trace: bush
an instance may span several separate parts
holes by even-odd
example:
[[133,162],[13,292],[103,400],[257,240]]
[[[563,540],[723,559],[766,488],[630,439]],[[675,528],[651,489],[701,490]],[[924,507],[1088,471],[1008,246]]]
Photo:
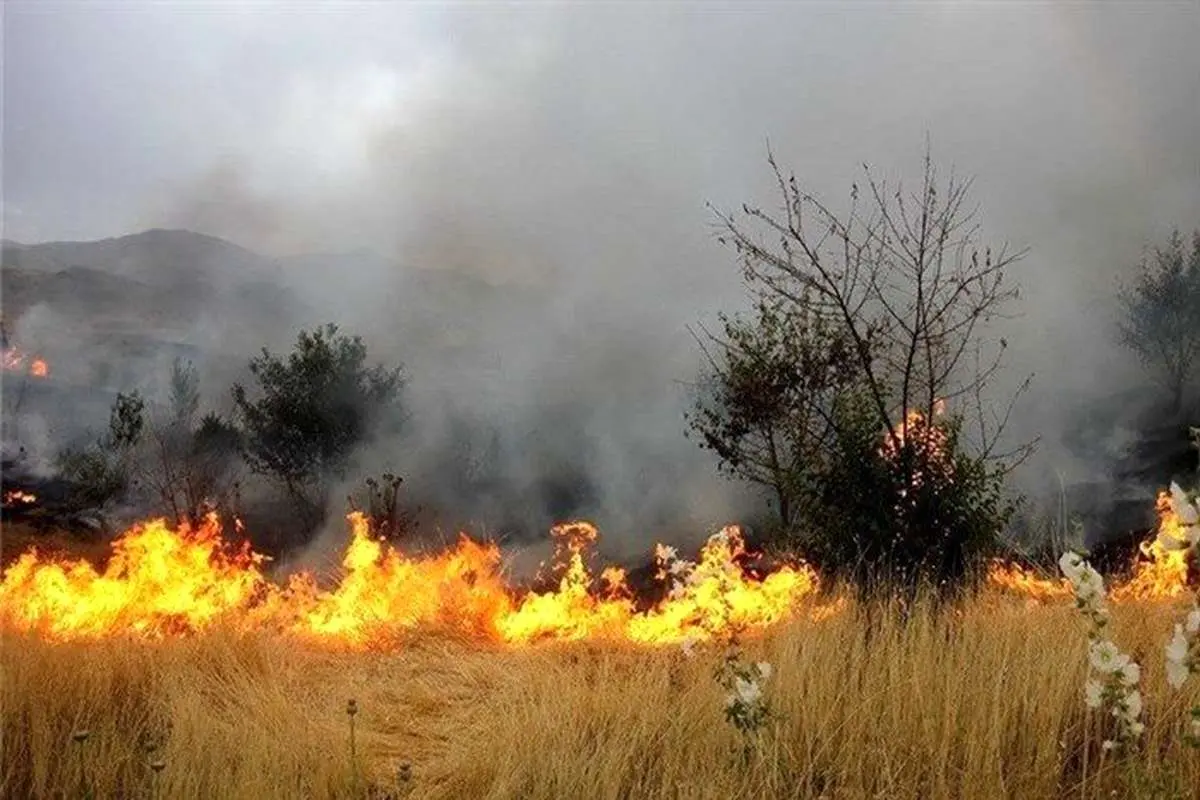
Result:
[[971,585],[978,574],[971,566],[981,561],[1009,520],[1016,507],[1005,499],[1002,469],[977,456],[967,454],[961,444],[961,419],[952,416],[929,419],[910,413],[903,435],[894,440],[880,435],[880,422],[872,404],[859,393],[847,393],[834,408],[840,436],[817,481],[818,493],[812,504],[811,531],[804,544],[820,570],[853,582],[864,596],[895,589],[908,598],[924,587],[943,598]]

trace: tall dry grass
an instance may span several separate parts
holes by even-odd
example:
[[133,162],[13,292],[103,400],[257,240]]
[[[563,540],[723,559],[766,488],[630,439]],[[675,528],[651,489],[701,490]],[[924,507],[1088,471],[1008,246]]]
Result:
[[[409,637],[393,653],[332,653],[272,637],[240,638],[218,633],[155,644],[107,643],[55,645],[12,634],[3,639],[2,796],[13,797],[79,797],[81,759],[95,797],[224,798],[384,797],[443,798],[949,798],[1200,797],[1200,754],[1179,743],[1186,705],[1200,701],[1200,686],[1173,693],[1164,683],[1162,649],[1174,615],[1162,606],[1116,608],[1115,636],[1143,662],[1147,729],[1142,751],[1124,758],[1100,756],[1102,716],[1083,709],[1084,623],[1070,607],[1030,609],[1010,601],[976,601],[960,613],[936,620],[922,613],[906,626],[888,620],[871,629],[851,610],[820,622],[796,621],[747,646],[776,667],[767,691],[779,713],[750,763],[741,762],[737,735],[722,719],[723,697],[711,677],[718,655],[704,652],[689,661],[674,646],[658,651],[589,643],[506,650],[431,634]],[[357,700],[356,745],[362,774],[351,767],[346,702]],[[156,788],[149,761],[165,761]],[[411,763],[411,780],[396,778],[403,762]],[[82,746],[70,738],[78,728],[90,731]],[[166,743],[152,755],[145,746],[157,739]]]

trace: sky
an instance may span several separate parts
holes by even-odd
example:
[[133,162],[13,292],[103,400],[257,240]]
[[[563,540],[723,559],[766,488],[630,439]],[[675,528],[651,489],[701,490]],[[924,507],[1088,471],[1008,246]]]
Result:
[[[1013,385],[1030,372],[1037,378],[1019,418],[1025,433],[1042,436],[1063,424],[1064,401],[1146,378],[1112,356],[1110,301],[1115,278],[1172,229],[1200,227],[1200,7],[1193,2],[1047,3],[462,3],[14,2],[3,6],[3,236],[25,242],[109,237],[153,227],[186,228],[223,237],[268,255],[367,249],[387,263],[470,270],[494,282],[535,283],[550,296],[541,319],[497,321],[494,338],[517,378],[499,394],[527,391],[532,376],[553,375],[611,412],[588,416],[613,451],[627,454],[678,429],[678,382],[693,374],[697,355],[687,327],[741,301],[742,289],[733,256],[716,243],[711,209],[773,203],[766,147],[815,194],[840,201],[867,163],[881,175],[915,181],[927,140],[938,163],[974,177],[973,193],[988,240],[1030,250],[1014,275],[1023,286],[1022,319],[1010,328]],[[367,332],[386,338],[389,269],[338,276],[337,290],[361,305]],[[624,455],[607,472],[622,474]]]

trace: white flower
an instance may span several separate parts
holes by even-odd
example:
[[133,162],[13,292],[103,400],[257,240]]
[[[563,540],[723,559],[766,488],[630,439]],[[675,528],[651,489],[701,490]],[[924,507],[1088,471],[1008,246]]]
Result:
[[1102,576],[1088,564],[1084,563],[1077,573],[1075,578],[1072,582],[1078,596],[1084,599],[1093,599],[1104,596],[1104,584]]
[[1185,629],[1190,634],[1200,633],[1200,608],[1196,608],[1187,615],[1185,623]]
[[1139,691],[1134,690],[1125,696],[1123,700],[1123,711],[1122,715],[1128,720],[1133,721],[1139,717],[1143,709],[1143,704],[1142,697]]
[[1066,551],[1061,557],[1059,561],[1059,566],[1064,575],[1073,583],[1075,583],[1080,573],[1082,567],[1084,563],[1082,558],[1077,554],[1071,551]]
[[1102,744],[1102,749],[1105,751],[1109,751],[1113,750],[1116,746],[1116,742],[1109,740],[1105,740]]
[[1086,705],[1090,708],[1098,708],[1102,705],[1103,686],[1099,681],[1092,679],[1085,684],[1085,699]]
[[671,562],[677,559],[677,550],[671,546],[660,544],[656,544],[656,557],[662,562]]
[[1174,689],[1180,689],[1189,677],[1190,671],[1187,666],[1181,663],[1172,661],[1167,661],[1166,665],[1167,679],[1169,685]]
[[696,643],[694,638],[689,636],[682,641],[681,646],[684,655],[689,658],[693,656]]
[[735,681],[735,693],[738,699],[744,704],[749,705],[753,705],[761,698],[762,694],[761,689],[757,683],[753,681],[748,681],[738,677]]
[[1136,721],[1129,725],[1129,730],[1132,735],[1136,737],[1141,736],[1145,729],[1145,724],[1139,721]]
[[1187,638],[1184,633],[1182,626],[1177,624],[1175,628],[1174,636],[1166,648],[1166,657],[1169,662],[1184,664],[1186,661],[1189,648],[1189,643]]
[[1092,644],[1089,650],[1089,660],[1094,669],[1102,673],[1111,673],[1122,669],[1129,661],[1129,657],[1121,652],[1112,641],[1103,641]]
[[766,662],[757,662],[756,667],[761,679],[765,681],[765,680],[769,679],[772,673],[772,666]]
[[686,561],[675,561],[668,567],[671,574],[677,577],[684,575],[691,569],[692,565]]
[[1173,481],[1170,488],[1171,494],[1171,506],[1173,511],[1183,524],[1188,526],[1195,525],[1200,521],[1200,513],[1190,501],[1183,489]]
[[1123,683],[1128,686],[1132,686],[1138,684],[1140,680],[1140,667],[1136,662],[1130,661],[1121,670],[1121,678]]

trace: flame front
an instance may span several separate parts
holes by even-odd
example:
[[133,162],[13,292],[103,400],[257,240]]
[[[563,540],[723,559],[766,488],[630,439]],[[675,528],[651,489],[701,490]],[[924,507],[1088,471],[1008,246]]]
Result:
[[35,494],[21,490],[9,490],[3,494],[2,499],[3,505],[13,506],[24,505],[31,505],[37,503],[37,497]]
[[1147,600],[1180,597],[1188,591],[1189,570],[1185,550],[1168,550],[1161,541],[1165,538],[1184,540],[1184,524],[1172,508],[1170,494],[1164,490],[1157,496],[1156,507],[1159,521],[1157,535],[1139,545],[1140,556],[1135,563],[1132,577],[1128,582],[1115,588],[1113,592],[1114,599],[1137,600]]
[[5,572],[0,588],[0,617],[6,625],[37,631],[50,638],[74,638],[132,632],[151,637],[205,628],[232,611],[247,606],[257,593],[269,588],[259,568],[264,559],[247,548],[229,549],[221,539],[218,518],[210,515],[195,531],[183,525],[178,531],[171,530],[162,519],[135,526],[113,544],[113,554],[102,572],[85,561],[43,561],[35,550],[25,553]]
[[[151,639],[202,631],[220,624],[237,629],[267,629],[308,640],[353,648],[386,647],[397,633],[434,626],[502,644],[524,645],[539,641],[597,639],[656,644],[709,640],[732,631],[757,631],[797,614],[820,586],[816,571],[802,562],[782,566],[759,578],[741,566],[747,554],[740,529],[729,526],[707,542],[695,563],[673,561],[674,549],[658,545],[659,578],[672,584],[667,598],[639,608],[620,568],[610,566],[594,578],[586,558],[599,533],[586,521],[555,526],[557,583],[550,591],[520,591],[506,582],[498,547],[462,536],[452,550],[413,557],[374,537],[362,513],[348,516],[351,536],[342,559],[342,576],[325,589],[311,573],[299,573],[282,585],[264,575],[265,557],[223,541],[218,517],[211,515],[194,529],[184,525],[173,531],[162,519],[136,525],[113,542],[111,558],[102,570],[84,561],[44,558],[34,549],[20,556],[4,573],[0,586],[0,625],[58,640],[132,635]],[[1112,588],[1114,601],[1174,599],[1187,592],[1188,567],[1181,552],[1164,549],[1156,539],[1144,544],[1132,577]],[[1070,587],[1061,579],[1043,577],[999,560],[988,569],[990,588],[1042,603],[1070,599]],[[1183,529],[1165,493],[1159,497],[1160,537]],[[808,617],[818,620],[841,611],[847,603],[843,597],[822,606],[808,605]]]
[[34,550],[23,555],[5,572],[0,588],[0,620],[6,626],[60,640],[134,634],[154,638],[169,634],[196,632],[222,622],[237,628],[270,628],[307,639],[355,647],[383,645],[397,632],[436,625],[502,643],[525,644],[541,640],[613,639],[644,643],[667,643],[709,638],[731,625],[758,628],[786,618],[817,586],[816,574],[804,564],[785,567],[758,581],[733,562],[745,550],[739,531],[729,528],[703,549],[694,577],[672,596],[647,609],[638,611],[619,568],[609,567],[595,581],[585,563],[585,549],[597,539],[596,528],[582,521],[554,528],[566,556],[558,586],[553,591],[520,593],[508,585],[501,572],[499,548],[462,536],[454,549],[429,557],[410,557],[372,536],[365,516],[350,514],[351,539],[343,556],[341,580],[324,590],[310,573],[299,573],[282,586],[265,578],[261,568],[265,558],[246,549],[232,550],[221,540],[218,520],[212,515],[196,530],[172,531],[160,520],[133,527],[113,544],[113,556],[101,572],[84,561],[44,560]]
[[989,566],[987,577],[988,583],[994,588],[1010,593],[1023,596],[1035,602],[1043,602],[1073,597],[1073,591],[1069,582],[1065,579],[1056,579],[1043,577],[1016,564],[995,559]]

